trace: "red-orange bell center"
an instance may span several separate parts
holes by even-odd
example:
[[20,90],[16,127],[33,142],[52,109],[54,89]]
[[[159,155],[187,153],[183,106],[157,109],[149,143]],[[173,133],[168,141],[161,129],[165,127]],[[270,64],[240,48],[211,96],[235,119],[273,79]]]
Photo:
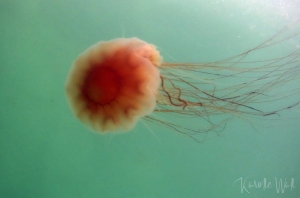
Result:
[[84,89],[85,94],[89,99],[90,100],[101,105],[104,105],[109,103],[115,99],[118,93],[120,84],[119,85],[119,80],[117,75],[116,72],[111,69],[107,67],[96,67],[92,69],[91,69],[85,80]]

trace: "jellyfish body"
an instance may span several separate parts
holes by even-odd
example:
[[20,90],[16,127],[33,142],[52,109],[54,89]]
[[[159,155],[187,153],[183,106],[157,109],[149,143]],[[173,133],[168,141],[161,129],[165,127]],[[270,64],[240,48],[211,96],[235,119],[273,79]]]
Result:
[[[294,107],[300,104],[298,97],[300,90],[299,83],[300,77],[300,49],[297,41],[300,39],[300,22],[296,21],[293,28],[289,25],[259,45],[247,51],[223,60],[206,63],[180,63],[162,62],[159,53],[154,46],[136,38],[126,39],[117,39],[106,42],[101,42],[94,45],[81,54],[74,63],[67,80],[66,91],[69,103],[76,117],[96,131],[101,132],[127,131],[134,127],[139,118],[151,123],[162,125],[201,142],[205,139],[208,132],[219,132],[223,131],[228,121],[235,117],[244,119],[252,124],[252,118],[271,116],[278,116],[281,111]],[[258,58],[260,54],[269,54],[270,50],[281,50],[281,55]],[[281,49],[284,44],[290,45],[289,50],[282,51]],[[269,108],[265,104],[272,104]],[[288,97],[290,101],[286,103]]]
[[106,133],[104,132],[124,131],[132,129],[135,125],[139,118],[149,114],[153,111],[156,105],[156,96],[160,80],[158,67],[161,63],[161,58],[155,46],[149,44],[136,38],[128,39],[116,39],[106,42],[100,42],[92,46],[78,56],[71,69],[66,84],[66,93],[69,104],[75,116],[85,124],[97,132]]

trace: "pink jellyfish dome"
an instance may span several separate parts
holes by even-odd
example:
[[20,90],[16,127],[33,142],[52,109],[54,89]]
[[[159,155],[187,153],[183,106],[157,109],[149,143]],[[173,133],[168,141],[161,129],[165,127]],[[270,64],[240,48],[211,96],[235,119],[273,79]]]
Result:
[[155,46],[154,46],[136,38],[123,38],[104,42],[100,42],[92,46],[79,55],[73,64],[68,76],[66,84],[66,93],[69,104],[75,116],[81,121],[95,131],[102,133],[109,132],[130,130],[134,127],[139,118],[149,114],[153,111],[156,105],[156,97],[160,79],[158,67],[161,63],[161,58]]

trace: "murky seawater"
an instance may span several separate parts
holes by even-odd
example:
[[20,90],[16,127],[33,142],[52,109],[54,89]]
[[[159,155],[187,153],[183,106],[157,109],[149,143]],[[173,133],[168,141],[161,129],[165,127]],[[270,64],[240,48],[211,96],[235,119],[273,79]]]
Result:
[[[35,0],[13,1],[5,0],[0,2],[0,64],[0,197],[192,197],[298,197],[300,193],[299,184],[300,180],[299,133],[300,109],[299,105],[271,116],[255,116],[248,120],[244,114],[239,114],[230,119],[220,133],[210,132],[204,143],[199,143],[169,127],[158,123],[141,120],[133,130],[128,133],[101,135],[89,131],[74,118],[67,104],[64,88],[66,77],[73,60],[85,49],[100,40],[108,40],[120,37],[137,37],[156,45],[167,62],[213,62],[237,55],[259,45],[287,26],[286,35],[292,35],[286,40],[282,40],[271,46],[248,57],[249,61],[280,57],[284,54],[294,52],[295,56],[289,60],[294,61],[293,72],[288,73],[289,66],[281,70],[286,83],[274,88],[268,95],[285,99],[253,104],[261,109],[286,108],[300,100],[299,50],[300,42],[300,22],[295,21],[299,15],[300,6],[298,1],[261,1],[249,0],[241,2],[236,0],[224,1],[180,1],[174,0],[156,1],[79,1],[43,1]],[[154,112],[158,119],[164,119],[182,126],[201,126],[204,119],[184,119],[175,116],[170,119],[168,113],[161,114]],[[216,85],[237,83],[238,79],[226,74],[226,79],[214,78]],[[260,73],[246,72],[244,78],[249,78]],[[195,73],[201,80],[206,79],[201,73]],[[279,188],[280,182],[285,182],[283,187]],[[223,115],[213,119],[222,120]],[[251,90],[251,85],[244,88]],[[240,62],[237,66],[244,67]],[[252,66],[259,64],[252,62]]]

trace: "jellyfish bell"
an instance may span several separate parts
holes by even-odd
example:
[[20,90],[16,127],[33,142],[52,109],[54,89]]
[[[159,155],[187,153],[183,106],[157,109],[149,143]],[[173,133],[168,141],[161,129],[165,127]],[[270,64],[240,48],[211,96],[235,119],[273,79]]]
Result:
[[104,42],[100,42],[92,46],[82,53],[78,57],[73,64],[66,82],[66,93],[69,104],[75,116],[82,122],[97,132],[103,133],[107,132],[124,131],[132,129],[135,125],[139,118],[150,114],[156,106],[156,98],[158,87],[160,82],[158,66],[161,64],[161,58],[156,47],[136,38],[131,38],[127,39],[123,38]]

